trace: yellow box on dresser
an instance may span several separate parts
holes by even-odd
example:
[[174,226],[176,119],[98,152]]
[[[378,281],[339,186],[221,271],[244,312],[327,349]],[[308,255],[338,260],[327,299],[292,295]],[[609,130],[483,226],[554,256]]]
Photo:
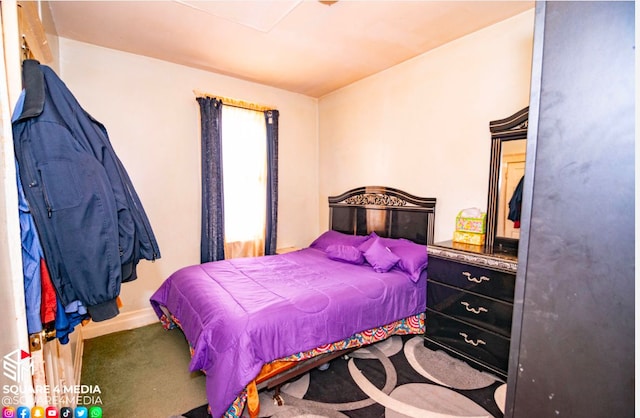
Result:
[[455,230],[454,233],[453,242],[455,242],[476,245],[484,245],[485,241],[486,234],[459,231]]
[[472,217],[470,216],[465,216],[465,212],[467,212],[470,210],[464,210],[459,212],[456,218],[456,225],[455,230],[461,232],[465,232],[477,234],[485,234],[486,217],[486,213],[477,211],[477,216]]

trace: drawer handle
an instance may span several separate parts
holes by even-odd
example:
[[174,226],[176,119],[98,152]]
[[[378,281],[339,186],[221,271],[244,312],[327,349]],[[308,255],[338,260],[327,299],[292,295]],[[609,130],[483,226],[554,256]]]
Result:
[[467,277],[467,280],[472,282],[479,283],[480,283],[484,281],[490,281],[490,278],[485,276],[480,276],[480,278],[471,277],[471,273],[467,272],[462,272],[463,275]]
[[482,312],[488,312],[488,309],[484,308],[485,307],[472,308],[468,302],[464,301],[463,301],[459,303],[464,306],[466,310],[475,314],[479,314]]
[[466,333],[460,332],[459,335],[463,337],[465,342],[476,347],[481,344],[486,345],[486,342],[480,339],[476,340],[477,341],[470,340],[469,341],[468,336]]

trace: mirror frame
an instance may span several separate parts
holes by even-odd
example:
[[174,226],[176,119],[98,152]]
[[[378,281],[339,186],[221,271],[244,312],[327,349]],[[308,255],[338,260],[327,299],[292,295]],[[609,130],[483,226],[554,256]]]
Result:
[[522,139],[527,139],[529,107],[525,108],[512,115],[507,118],[490,122],[489,126],[491,134],[491,151],[487,208],[487,218],[485,245],[485,251],[492,253],[496,252],[517,254],[519,239],[496,236],[498,219],[498,201],[500,178],[502,142],[506,141]]

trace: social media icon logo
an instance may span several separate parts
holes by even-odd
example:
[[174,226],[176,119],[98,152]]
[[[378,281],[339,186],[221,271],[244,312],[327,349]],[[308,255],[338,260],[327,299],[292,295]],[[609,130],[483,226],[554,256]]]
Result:
[[57,418],[59,417],[57,408],[53,406],[48,406],[45,411],[45,414],[47,418]]
[[89,408],[89,418],[102,418],[103,416],[102,410],[100,406],[93,406]]
[[17,410],[17,417],[20,418],[30,418],[31,414],[30,410],[28,407],[24,406],[20,406]]
[[31,414],[33,418],[45,418],[45,411],[43,407],[39,406],[36,406],[31,409]]
[[16,412],[15,408],[11,407],[3,407],[2,412],[2,418],[15,418],[15,414]]
[[62,407],[60,410],[60,417],[65,418],[73,418],[73,412],[72,408],[68,407]]
[[75,408],[75,417],[78,418],[87,418],[88,416],[88,410],[86,407],[82,406],[79,406]]

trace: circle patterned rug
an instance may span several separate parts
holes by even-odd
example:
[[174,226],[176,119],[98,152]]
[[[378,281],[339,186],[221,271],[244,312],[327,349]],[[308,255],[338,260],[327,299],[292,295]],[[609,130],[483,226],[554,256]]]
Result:
[[[506,384],[493,375],[479,371],[441,351],[434,351],[424,347],[422,336],[395,336],[374,345],[352,352],[347,357],[333,360],[327,370],[314,369],[282,387],[281,394],[285,405],[279,406],[273,402],[273,391],[260,392],[260,418],[331,418],[335,417],[368,418],[382,417],[389,418],[412,417],[420,418],[503,417],[506,391]],[[200,407],[183,415],[189,417],[197,417]]]

